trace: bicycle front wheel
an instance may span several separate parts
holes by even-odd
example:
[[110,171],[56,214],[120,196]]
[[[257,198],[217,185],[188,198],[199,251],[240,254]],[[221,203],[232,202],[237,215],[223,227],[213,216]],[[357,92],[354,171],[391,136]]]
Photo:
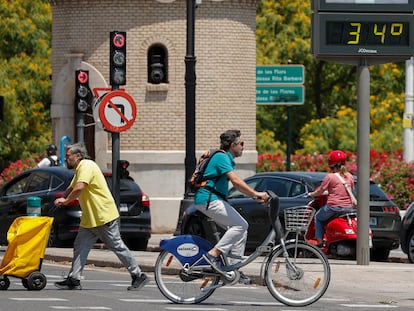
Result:
[[328,260],[324,254],[316,247],[305,242],[298,241],[286,242],[287,257],[285,257],[283,247],[279,247],[270,255],[265,267],[265,279],[266,285],[272,296],[282,303],[291,306],[305,306],[313,303],[323,296],[329,285],[331,272]]
[[186,304],[194,304],[202,302],[210,296],[214,291],[216,287],[209,288],[218,284],[220,280],[219,276],[209,273],[205,273],[201,270],[190,273],[185,270],[179,260],[174,255],[164,249],[159,255],[156,262],[154,271],[156,284],[163,295],[168,299],[175,303]]

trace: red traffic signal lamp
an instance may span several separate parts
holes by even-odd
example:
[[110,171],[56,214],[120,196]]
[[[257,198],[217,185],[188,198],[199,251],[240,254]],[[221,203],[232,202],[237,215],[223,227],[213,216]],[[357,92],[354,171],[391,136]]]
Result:
[[126,85],[126,32],[112,31],[110,34],[110,84],[113,86]]
[[127,178],[129,175],[129,171],[127,169],[129,166],[129,161],[125,160],[118,160],[117,163],[118,174],[117,174],[119,178]]
[[88,109],[92,94],[89,85],[89,71],[87,70],[76,70],[75,77],[76,81],[75,90],[75,108],[78,113],[83,113],[87,111]]

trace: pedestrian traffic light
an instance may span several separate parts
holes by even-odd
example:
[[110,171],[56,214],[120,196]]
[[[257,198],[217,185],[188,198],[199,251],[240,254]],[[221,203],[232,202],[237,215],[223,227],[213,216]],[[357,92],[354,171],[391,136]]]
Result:
[[129,162],[126,160],[118,160],[117,163],[118,175],[120,179],[123,178],[127,178],[129,175],[129,171],[127,169],[129,166]]
[[76,70],[75,77],[76,78],[75,95],[76,100],[75,101],[75,107],[77,112],[82,113],[86,112],[88,110],[89,104],[91,100],[92,94],[89,87],[89,71],[85,70]]
[[110,84],[113,86],[126,85],[126,32],[112,31],[110,34]]

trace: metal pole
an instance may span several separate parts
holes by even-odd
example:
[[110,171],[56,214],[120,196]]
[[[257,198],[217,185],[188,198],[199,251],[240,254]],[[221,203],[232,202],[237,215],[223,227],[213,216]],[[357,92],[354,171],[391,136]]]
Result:
[[68,141],[70,143],[72,142],[72,138],[68,136],[62,136],[60,140],[60,149],[61,166],[65,166],[65,141]]
[[117,165],[118,161],[120,158],[120,134],[118,133],[112,132],[112,194],[113,194],[116,205],[119,210],[120,204],[120,182],[118,174]]
[[287,105],[287,143],[286,162],[286,170],[289,171],[291,170],[291,159],[290,161],[291,155],[291,106],[289,105]]
[[196,64],[195,49],[195,0],[187,0],[187,44],[185,60],[186,69],[185,76],[186,98],[186,143],[185,166],[185,178],[184,185],[185,193],[184,198],[188,198],[189,194],[189,189],[187,189],[187,182],[190,178],[195,168],[196,162],[195,151],[195,134],[196,130],[195,125],[195,95],[196,85],[195,62]]
[[369,136],[370,132],[370,74],[369,69],[365,59],[358,67],[358,75],[357,79],[358,83],[357,104],[357,135],[358,139],[357,146],[358,152],[357,165],[358,169],[357,176],[358,180],[357,185],[358,189],[357,193],[358,207],[357,215],[358,219],[357,246],[357,264],[362,265],[368,265],[370,260],[369,235],[369,207],[370,173],[370,140]]
[[414,112],[413,107],[414,103],[413,66],[413,57],[406,61],[406,91],[405,102],[404,117],[410,120],[410,127],[404,126],[404,160],[407,162],[412,162],[414,159],[414,140],[413,117]]
[[[117,168],[118,162],[119,159],[120,161],[120,133],[114,132],[113,131],[111,135],[112,141],[112,192],[116,205],[119,211],[120,205],[120,178],[117,173],[119,173]],[[112,85],[112,91],[120,89],[118,85],[114,85],[113,87]]]
[[84,122],[85,114],[83,113],[77,113],[77,115],[78,121],[76,126],[77,128],[77,141],[80,142],[84,142],[84,136],[85,120]]

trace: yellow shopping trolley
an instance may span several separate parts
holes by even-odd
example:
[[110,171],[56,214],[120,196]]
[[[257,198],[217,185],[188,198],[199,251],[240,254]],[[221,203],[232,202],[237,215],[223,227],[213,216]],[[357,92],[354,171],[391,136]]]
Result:
[[49,236],[50,229],[53,221],[53,217],[39,217],[24,216],[16,218],[10,227],[7,234],[8,245],[0,267],[0,290],[8,290],[10,283],[9,276],[20,278],[24,287],[29,290],[41,290],[46,286],[47,282],[46,276],[40,272],[43,259]]

